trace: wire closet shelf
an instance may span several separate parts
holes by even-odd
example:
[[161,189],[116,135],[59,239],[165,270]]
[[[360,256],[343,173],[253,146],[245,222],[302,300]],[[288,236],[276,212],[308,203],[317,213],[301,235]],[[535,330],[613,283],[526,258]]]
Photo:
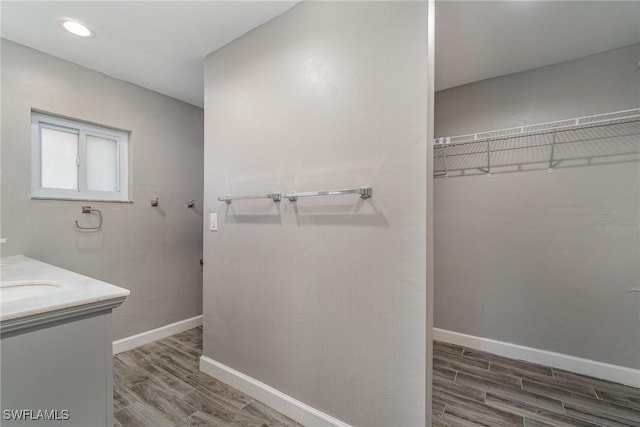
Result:
[[[465,175],[467,170],[480,171],[490,176],[493,167],[514,167],[521,168],[526,164],[544,164],[550,172],[563,161],[612,156],[638,155],[640,146],[640,108],[531,125],[458,136],[436,138],[434,146],[434,177],[449,177],[453,172],[456,176]],[[518,150],[519,154],[514,154],[514,150]]]

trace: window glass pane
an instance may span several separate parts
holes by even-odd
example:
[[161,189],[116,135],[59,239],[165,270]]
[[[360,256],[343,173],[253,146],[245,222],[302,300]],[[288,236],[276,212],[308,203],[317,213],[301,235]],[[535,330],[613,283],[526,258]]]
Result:
[[103,138],[91,135],[86,135],[87,162],[87,189],[94,191],[118,191],[118,152],[117,141]]
[[70,132],[45,128],[41,128],[41,186],[44,188],[78,190],[78,170],[77,166],[78,146],[78,135]]

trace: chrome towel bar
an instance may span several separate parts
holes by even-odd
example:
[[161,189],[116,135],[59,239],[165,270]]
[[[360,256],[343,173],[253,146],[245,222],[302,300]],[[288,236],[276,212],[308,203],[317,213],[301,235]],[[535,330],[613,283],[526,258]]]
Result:
[[273,200],[275,202],[281,202],[281,193],[269,193],[264,195],[244,196],[232,196],[228,195],[223,197],[218,197],[218,200],[226,202],[227,204],[231,204],[233,200],[238,200],[259,199],[268,198]]
[[297,201],[297,197],[322,196],[344,195],[351,194],[358,194],[362,199],[366,199],[372,197],[372,187],[359,187],[357,188],[304,192],[299,192],[273,193],[269,193],[264,195],[246,196],[232,196],[230,195],[218,197],[218,201],[223,201],[230,205],[233,200],[261,199],[266,198],[272,199],[275,202],[279,202],[284,197],[289,199],[289,201],[293,202]]
[[343,189],[333,190],[329,190],[306,192],[288,192],[283,195],[287,198],[292,202],[297,201],[297,197],[320,196],[345,195],[350,194],[359,194],[362,199],[366,199],[372,196],[372,187],[358,187],[360,188]]

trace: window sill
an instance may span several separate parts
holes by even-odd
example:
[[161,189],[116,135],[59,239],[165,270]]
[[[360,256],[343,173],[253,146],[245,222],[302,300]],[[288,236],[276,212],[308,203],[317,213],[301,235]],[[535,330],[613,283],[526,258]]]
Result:
[[77,198],[52,197],[40,196],[33,196],[29,198],[32,200],[40,200],[63,201],[86,202],[115,203],[131,204],[135,203],[131,200],[119,200],[99,199]]

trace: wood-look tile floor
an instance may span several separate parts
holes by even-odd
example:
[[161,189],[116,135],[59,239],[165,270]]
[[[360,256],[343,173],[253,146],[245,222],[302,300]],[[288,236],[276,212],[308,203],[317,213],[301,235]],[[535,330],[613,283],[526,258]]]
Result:
[[[434,345],[433,398],[433,427],[514,426],[536,427],[549,426],[640,426],[640,389],[605,381],[436,341]],[[199,327],[118,355],[114,356],[114,421],[116,427],[212,426],[261,427],[302,426],[294,421],[239,391],[198,371],[199,359],[202,352],[202,328]]]
[[199,372],[199,358],[202,353],[202,328],[199,327],[114,356],[114,423],[116,427],[210,426],[215,427],[227,426],[240,427],[265,427],[302,426],[273,409],[255,400],[243,393],[211,377]]
[[435,341],[434,345],[433,400],[433,426],[524,426],[528,427],[551,426],[640,426],[640,389],[588,377],[548,367],[510,359],[484,352]]

